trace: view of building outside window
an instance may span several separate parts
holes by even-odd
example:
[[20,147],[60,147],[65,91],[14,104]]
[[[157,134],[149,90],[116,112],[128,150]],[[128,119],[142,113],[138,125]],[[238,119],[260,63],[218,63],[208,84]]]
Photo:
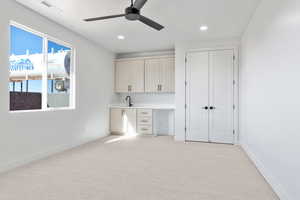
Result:
[[[10,98],[10,110],[30,110],[43,109],[43,103],[44,105],[44,109],[51,108],[64,108],[70,106],[70,99],[72,63],[71,62],[72,52],[71,48],[65,46],[55,42],[12,25],[10,28],[11,39],[10,64],[9,68],[10,72],[9,80]],[[44,54],[44,41],[47,41],[47,58]]]
[[48,43],[48,72],[47,70],[48,78],[48,104],[47,102],[48,107],[69,107],[70,97],[69,99],[70,91],[70,64],[71,49],[64,46],[56,43],[49,40]]

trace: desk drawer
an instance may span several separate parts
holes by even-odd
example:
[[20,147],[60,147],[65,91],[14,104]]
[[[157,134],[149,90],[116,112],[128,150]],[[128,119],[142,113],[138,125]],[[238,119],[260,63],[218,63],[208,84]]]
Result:
[[144,125],[142,124],[147,125],[151,125],[152,127],[152,117],[138,117],[138,124],[141,125],[139,124]]
[[152,109],[138,109],[138,117],[152,117]]
[[138,133],[141,134],[152,134],[152,126],[140,125],[138,127]]

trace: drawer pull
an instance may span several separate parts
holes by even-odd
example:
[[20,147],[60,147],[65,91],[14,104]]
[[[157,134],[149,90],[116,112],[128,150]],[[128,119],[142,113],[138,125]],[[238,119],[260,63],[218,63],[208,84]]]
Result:
[[142,112],[142,114],[149,114],[146,112]]
[[147,128],[143,128],[140,130],[147,131],[149,130]]
[[146,123],[150,121],[146,120],[141,120],[141,122],[142,122]]

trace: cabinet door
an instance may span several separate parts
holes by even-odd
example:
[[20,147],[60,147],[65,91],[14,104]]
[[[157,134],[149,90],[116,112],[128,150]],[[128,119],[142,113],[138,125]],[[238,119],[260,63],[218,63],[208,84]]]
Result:
[[115,133],[124,134],[126,132],[125,127],[123,121],[123,117],[125,113],[125,110],[116,108],[112,108],[111,110],[110,108],[110,129],[111,133]]
[[159,92],[160,77],[161,71],[161,63],[160,59],[147,59],[145,62],[145,92]]
[[136,126],[137,116],[136,109],[125,109],[125,113],[123,119],[123,123],[124,123],[126,127],[125,128],[125,134],[129,136],[132,135],[136,135],[137,133],[137,124]]
[[124,92],[128,92],[128,87],[130,83],[129,81],[130,79],[130,74],[128,71],[128,70],[130,67],[130,63],[127,61],[117,61],[115,67],[115,92],[121,93]]
[[175,59],[173,58],[164,58],[160,60],[161,67],[160,70],[161,71],[160,76],[160,83],[161,87],[160,91],[162,92],[169,93],[175,92]]
[[144,60],[131,60],[130,63],[129,69],[127,73],[129,73],[129,87],[131,87],[130,92],[140,93],[145,91],[144,82]]
[[116,69],[115,76],[115,92],[121,93],[132,92],[144,92],[144,60],[123,60],[121,61],[117,61],[116,64],[115,71]]

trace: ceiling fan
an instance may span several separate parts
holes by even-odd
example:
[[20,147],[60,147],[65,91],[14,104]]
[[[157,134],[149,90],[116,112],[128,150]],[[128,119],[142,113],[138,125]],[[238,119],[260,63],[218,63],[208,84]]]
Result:
[[137,20],[159,31],[163,29],[165,27],[144,16],[140,14],[140,11],[143,7],[147,1],[148,0],[135,0],[135,2],[132,1],[134,0],[131,0],[131,6],[126,8],[125,10],[125,14],[114,15],[101,17],[92,18],[84,19],[86,22],[102,20],[107,19],[120,17],[124,17],[128,20],[132,21],[136,21]]

